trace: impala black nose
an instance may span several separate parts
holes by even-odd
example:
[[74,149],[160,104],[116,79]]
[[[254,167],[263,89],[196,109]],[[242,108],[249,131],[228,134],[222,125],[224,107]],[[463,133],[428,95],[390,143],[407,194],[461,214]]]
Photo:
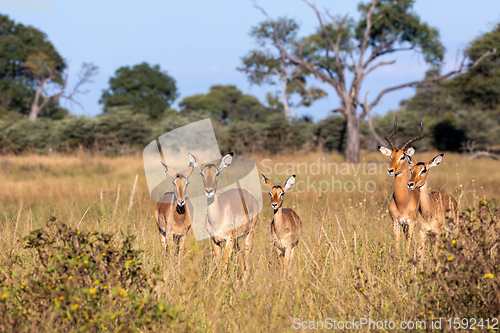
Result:
[[409,182],[407,185],[408,188],[413,189],[415,187],[415,183],[413,182]]
[[388,171],[389,175],[390,174],[394,173],[394,168],[389,168]]

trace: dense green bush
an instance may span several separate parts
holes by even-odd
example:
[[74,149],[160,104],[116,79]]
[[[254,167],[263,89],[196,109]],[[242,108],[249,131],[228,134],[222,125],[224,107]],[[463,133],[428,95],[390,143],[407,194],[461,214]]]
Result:
[[47,227],[33,231],[21,240],[30,253],[13,257],[0,265],[0,331],[6,332],[19,331],[25,332],[38,331],[51,331],[56,327],[61,331],[67,332],[74,331],[85,332],[103,330],[126,332],[131,331],[158,330],[167,328],[170,321],[176,317],[175,310],[169,309],[155,297],[154,290],[161,277],[157,274],[158,268],[149,273],[145,272],[140,259],[140,251],[133,247],[134,237],[126,236],[120,242],[113,240],[113,236],[96,232],[84,232],[56,222],[54,217]]

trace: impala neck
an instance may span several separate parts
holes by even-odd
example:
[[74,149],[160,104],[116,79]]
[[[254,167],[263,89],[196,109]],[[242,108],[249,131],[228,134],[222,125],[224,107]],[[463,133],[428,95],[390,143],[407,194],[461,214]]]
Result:
[[410,191],[407,187],[408,177],[408,168],[405,168],[405,170],[399,174],[395,176],[394,185],[394,197],[396,202],[399,207],[405,206],[407,203],[410,195]]
[[183,214],[184,214],[186,210],[185,209],[186,204],[183,206],[176,205],[176,211],[177,213],[182,215]]
[[434,209],[434,205],[429,193],[428,183],[426,181],[425,185],[420,188],[420,202],[421,212],[425,219],[426,218],[432,213]]

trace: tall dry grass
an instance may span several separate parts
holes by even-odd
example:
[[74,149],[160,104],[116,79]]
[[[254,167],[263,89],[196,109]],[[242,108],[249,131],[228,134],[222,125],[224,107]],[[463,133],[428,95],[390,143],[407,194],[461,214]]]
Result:
[[[297,181],[306,180],[310,183],[330,180],[374,182],[374,191],[332,191],[321,193],[296,189],[286,194],[284,207],[293,207],[303,220],[303,233],[294,267],[294,277],[282,281],[270,234],[271,208],[265,191],[263,197],[264,207],[256,227],[249,282],[240,280],[240,254],[233,257],[226,283],[217,277],[210,239],[198,242],[189,234],[186,257],[180,271],[168,260],[161,246],[153,216],[154,202],[149,198],[141,157],[107,158],[82,154],[75,156],[0,156],[0,262],[19,254],[33,259],[32,265],[38,265],[33,254],[23,248],[18,239],[34,229],[42,227],[52,216],[84,232],[95,231],[114,234],[116,244],[123,239],[122,233],[137,235],[136,247],[145,250],[141,255],[146,269],[161,266],[164,281],[156,291],[156,295],[177,311],[171,330],[224,332],[231,331],[293,331],[293,320],[314,321],[330,318],[341,320],[356,318],[371,318],[375,320],[414,320],[421,311],[419,300],[422,292],[417,282],[418,272],[412,261],[416,253],[409,258],[394,249],[391,223],[388,211],[393,179],[385,173],[387,158],[379,153],[363,153],[362,160],[378,170],[374,175],[360,170],[356,176],[352,168],[340,165],[342,159],[340,155],[298,154],[287,156],[253,156],[262,172],[272,179],[284,181],[291,171],[297,174]],[[451,193],[459,202],[461,208],[473,207],[478,200],[500,197],[500,162],[489,160],[468,160],[464,155],[446,154],[440,166],[432,169],[429,180],[431,189]],[[320,164],[337,163],[339,168],[345,168],[343,174],[316,172],[311,168],[319,159]],[[135,175],[139,175],[132,207],[128,210]],[[416,156],[418,161],[428,161],[437,153],[423,153]]]

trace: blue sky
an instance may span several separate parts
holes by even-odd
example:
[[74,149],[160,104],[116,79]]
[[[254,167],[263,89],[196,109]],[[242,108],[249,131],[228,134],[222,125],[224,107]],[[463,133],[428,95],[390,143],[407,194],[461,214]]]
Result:
[[[82,62],[92,62],[100,68],[99,74],[88,87],[89,93],[78,97],[83,107],[74,106],[69,110],[78,114],[95,115],[102,112],[102,106],[98,102],[103,89],[107,88],[109,79],[119,67],[146,62],[159,65],[176,79],[180,96],[176,103],[184,97],[208,91],[210,86],[217,84],[233,84],[246,93],[254,94],[263,101],[266,92],[278,89],[273,86],[251,86],[244,74],[236,70],[245,54],[257,46],[249,34],[251,27],[264,19],[262,13],[254,8],[251,0],[183,1],[143,1],[52,0],[51,12],[33,11],[28,12],[0,10],[18,22],[38,28],[46,33],[59,52],[69,62],[70,76],[75,77]],[[457,51],[463,50],[472,39],[489,30],[500,20],[500,0],[417,0],[415,8],[423,20],[440,31],[441,40],[446,49],[444,70],[456,67]],[[381,68],[370,76],[365,83],[363,94],[369,90],[372,97],[386,87],[416,79],[422,78],[427,67],[421,56],[414,53],[407,53],[401,56],[386,58],[397,60],[396,64],[390,67]],[[300,24],[302,35],[313,32],[318,23],[311,9],[301,0],[257,1],[272,17],[285,16],[296,18]],[[296,115],[307,114],[319,119],[329,115],[329,111],[338,107],[338,99],[330,87],[317,84],[326,89],[329,96],[310,107],[296,110]],[[316,0],[319,9],[328,8],[331,14],[358,16],[357,7],[358,1],[334,1]],[[400,101],[413,95],[414,89],[408,88],[386,95],[373,112],[380,114],[397,108]]]

